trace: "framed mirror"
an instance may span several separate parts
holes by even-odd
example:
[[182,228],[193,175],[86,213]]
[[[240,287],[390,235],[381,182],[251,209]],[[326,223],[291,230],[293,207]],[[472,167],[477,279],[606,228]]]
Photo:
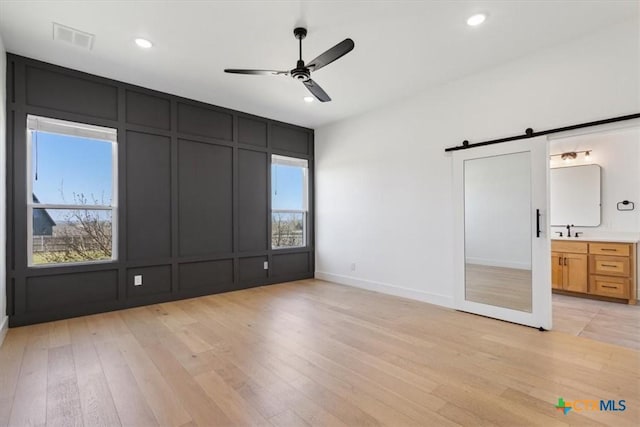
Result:
[[556,168],[550,169],[550,220],[552,226],[564,226],[568,224],[583,227],[598,227],[601,223],[601,166],[594,164]]

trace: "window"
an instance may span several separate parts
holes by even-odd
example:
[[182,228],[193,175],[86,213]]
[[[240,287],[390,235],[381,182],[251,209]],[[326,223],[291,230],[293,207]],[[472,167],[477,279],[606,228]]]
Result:
[[308,193],[308,160],[273,155],[271,169],[272,244],[272,248],[276,249],[307,246]]
[[113,129],[29,115],[27,119],[27,182],[28,266],[109,261],[117,259],[116,245],[117,227],[117,131]]

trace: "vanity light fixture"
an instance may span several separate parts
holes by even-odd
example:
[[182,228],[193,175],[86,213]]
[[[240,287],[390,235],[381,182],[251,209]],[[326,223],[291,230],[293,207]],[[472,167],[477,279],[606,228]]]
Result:
[[585,160],[589,160],[591,155],[591,150],[585,150],[583,151],[574,151],[555,154],[550,155],[551,158],[555,157],[559,157],[564,161],[566,162],[577,159],[578,155],[584,153],[584,156]]

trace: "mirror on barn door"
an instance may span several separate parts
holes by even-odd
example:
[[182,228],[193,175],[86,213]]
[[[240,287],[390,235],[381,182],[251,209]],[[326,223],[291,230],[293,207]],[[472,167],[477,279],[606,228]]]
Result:
[[548,233],[548,142],[546,136],[524,140],[454,151],[454,193],[456,208],[456,274],[455,307],[460,310],[534,327],[551,329],[550,241]]

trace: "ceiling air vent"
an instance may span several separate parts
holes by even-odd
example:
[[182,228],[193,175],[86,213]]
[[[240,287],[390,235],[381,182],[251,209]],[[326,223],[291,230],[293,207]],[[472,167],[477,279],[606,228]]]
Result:
[[57,23],[53,23],[53,40],[59,41],[74,45],[81,48],[89,50],[92,49],[94,39],[94,35],[89,33],[85,32],[69,27]]

